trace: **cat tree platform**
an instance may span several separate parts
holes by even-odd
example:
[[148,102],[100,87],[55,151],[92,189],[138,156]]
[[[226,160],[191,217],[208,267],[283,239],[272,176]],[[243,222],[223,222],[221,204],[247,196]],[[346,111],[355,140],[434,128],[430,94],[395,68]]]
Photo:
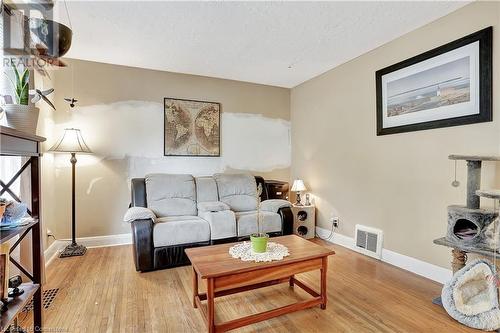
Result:
[[476,193],[477,196],[487,198],[496,200],[500,200],[500,190],[477,190]]
[[447,157],[451,160],[456,160],[475,161],[500,161],[500,156],[490,155],[468,155],[452,154]]
[[452,248],[452,252],[453,258],[452,265],[453,273],[464,267],[467,261],[467,253],[472,253],[484,256],[491,258],[500,257],[500,252],[496,252],[492,249],[485,249],[477,248],[473,246],[468,246],[460,245],[454,242],[450,241],[445,237],[440,238],[436,239],[432,242],[435,244]]

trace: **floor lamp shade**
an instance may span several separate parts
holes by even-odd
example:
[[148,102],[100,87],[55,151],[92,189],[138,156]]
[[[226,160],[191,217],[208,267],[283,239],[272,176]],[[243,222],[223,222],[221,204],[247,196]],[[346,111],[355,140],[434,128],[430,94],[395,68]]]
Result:
[[86,251],[86,247],[76,243],[76,217],[75,172],[77,159],[76,158],[76,153],[92,153],[91,149],[86,144],[79,129],[71,128],[66,128],[61,139],[48,150],[52,152],[68,153],[72,154],[70,160],[72,167],[72,190],[71,194],[72,200],[72,242],[60,253],[60,257],[68,257],[84,255]]
[[75,128],[66,128],[62,137],[62,138],[53,145],[49,150],[53,152],[70,153],[92,153],[91,149],[87,145],[84,140],[80,130]]

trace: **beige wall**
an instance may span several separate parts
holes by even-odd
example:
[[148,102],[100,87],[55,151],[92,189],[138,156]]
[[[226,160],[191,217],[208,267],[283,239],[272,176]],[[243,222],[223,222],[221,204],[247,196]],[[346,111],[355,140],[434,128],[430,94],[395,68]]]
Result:
[[[304,179],[314,195],[318,211],[318,222],[321,227],[330,229],[328,220],[331,214],[338,215],[341,223],[339,233],[353,237],[355,224],[362,224],[382,229],[384,233],[384,248],[449,268],[449,250],[432,244],[433,239],[444,236],[446,229],[446,206],[452,204],[462,204],[465,199],[465,181],[466,169],[464,161],[458,164],[458,176],[463,185],[457,189],[450,186],[453,175],[453,163],[446,158],[451,153],[498,154],[500,149],[500,113],[498,109],[499,89],[494,89],[494,122],[376,137],[376,122],[375,71],[489,26],[494,26],[494,68],[498,68],[499,53],[497,33],[499,26],[500,3],[481,3],[469,5],[447,16],[327,72],[292,89],[291,98],[292,144],[292,176]],[[483,188],[500,186],[499,181],[495,182],[495,164],[486,163],[483,172]],[[499,87],[499,71],[495,69],[493,87]]]
[[[286,89],[227,80],[134,68],[91,62],[66,59],[69,65],[66,69],[56,70],[51,73],[57,110],[53,115],[53,128],[48,133],[51,137],[48,148],[66,127],[79,127],[95,154],[90,156],[77,155],[77,237],[110,235],[130,232],[130,227],[121,221],[129,203],[129,181],[131,177],[140,177],[149,172],[191,173],[197,175],[204,175],[219,171],[244,170],[267,177],[288,180],[290,163],[290,90]],[[220,158],[163,157],[163,97],[173,97],[220,102],[222,106],[221,135],[222,146]],[[58,238],[70,238],[70,203],[71,179],[69,155],[52,155],[43,176],[54,181],[49,186],[54,193],[51,202],[52,218],[46,220],[46,227],[51,229]],[[79,99],[78,108],[70,110],[62,98],[75,96]],[[47,169],[53,169],[52,176]]]

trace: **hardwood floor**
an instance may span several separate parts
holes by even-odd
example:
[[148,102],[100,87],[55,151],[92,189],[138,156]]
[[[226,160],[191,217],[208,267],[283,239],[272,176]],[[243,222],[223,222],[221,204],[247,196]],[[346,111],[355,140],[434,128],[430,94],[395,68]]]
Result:
[[[52,306],[44,312],[44,327],[53,332],[206,332],[206,327],[199,310],[192,307],[192,283],[190,266],[138,274],[133,267],[131,246],[118,246],[105,248],[89,249],[84,257],[56,259],[47,268],[47,283],[45,288],[61,288]],[[335,249],[336,255],[329,257],[328,274],[328,305],[326,310],[315,308],[297,312],[239,329],[234,332],[441,332],[478,332],[468,329],[451,319],[442,308],[431,303],[432,298],[440,293],[441,286],[434,282],[338,246],[334,246],[320,240],[313,240],[319,244]],[[283,284],[216,299],[217,315],[216,320],[228,320],[292,303],[310,296],[298,288],[293,293],[287,284]],[[297,275],[301,279],[319,291],[319,271]],[[200,283],[200,291],[205,289],[204,283]],[[25,323],[31,321],[28,317],[21,320]]]

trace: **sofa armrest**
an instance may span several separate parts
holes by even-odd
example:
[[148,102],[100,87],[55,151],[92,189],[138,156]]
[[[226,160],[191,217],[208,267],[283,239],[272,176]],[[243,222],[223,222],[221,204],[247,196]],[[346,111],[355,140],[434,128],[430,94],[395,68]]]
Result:
[[270,199],[268,200],[262,201],[260,205],[260,209],[263,211],[273,212],[274,213],[278,213],[279,209],[288,207],[288,208],[292,206],[292,205],[289,201],[281,199]]
[[132,233],[133,247],[133,253],[135,266],[137,271],[149,271],[154,269],[153,252],[154,252],[153,237],[153,219],[139,219],[131,222]]
[[124,223],[125,222],[129,222],[130,223],[136,220],[152,219],[154,223],[155,218],[156,220],[156,216],[155,214],[151,209],[143,207],[130,207],[126,212],[123,218]]
[[278,210],[278,214],[280,214],[282,223],[282,234],[285,235],[289,235],[293,234],[293,222],[294,216],[293,218],[293,213],[290,207],[283,207]]
[[230,208],[226,203],[218,201],[214,201],[212,202],[201,202],[197,204],[197,208],[199,212],[217,212],[221,211],[230,210]]

